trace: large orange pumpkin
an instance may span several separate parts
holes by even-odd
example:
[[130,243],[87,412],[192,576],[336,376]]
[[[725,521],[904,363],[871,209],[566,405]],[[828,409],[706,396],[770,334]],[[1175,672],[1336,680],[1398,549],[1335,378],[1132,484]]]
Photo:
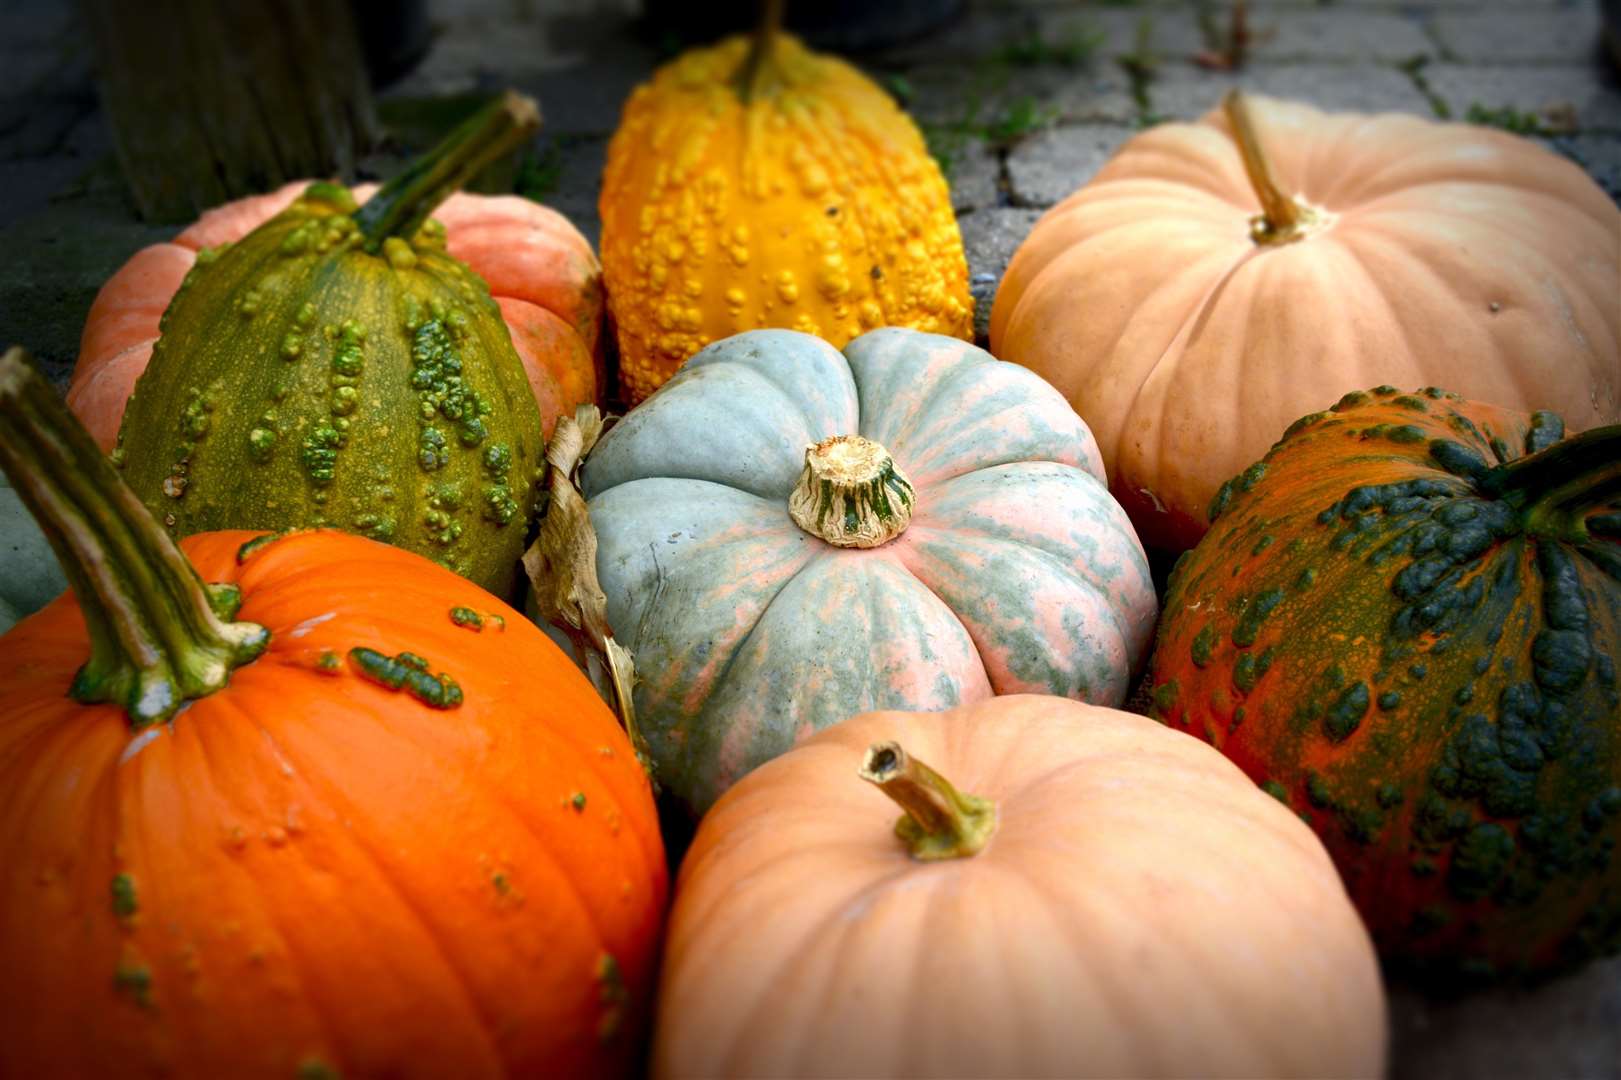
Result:
[[523,617],[464,579],[411,553],[348,534],[320,531],[261,539],[233,532],[193,535],[176,548],[39,378],[12,353],[0,361],[0,462],[52,537],[76,590],[0,637],[0,678],[8,690],[0,728],[0,941],[7,991],[0,1015],[0,1075],[362,1076],[620,1073],[635,1062],[668,882],[652,797],[626,737],[580,673]]
[[[559,212],[514,195],[492,196],[453,193],[432,215],[445,227],[447,254],[465,263],[488,283],[526,372],[547,436],[558,417],[597,397],[603,300],[600,265],[587,239]],[[154,244],[136,253],[100,290],[87,318],[67,401],[105,451],[113,449],[127,399],[151,358],[163,314],[202,251],[238,241],[292,204],[311,182],[298,180],[265,195],[242,198],[209,211],[169,242]],[[378,188],[374,183],[355,187],[354,198],[363,204]]]
[[875,712],[836,724],[745,776],[706,815],[681,868],[661,977],[654,1061],[656,1076],[1375,1076],[1383,1066],[1385,1015],[1378,968],[1370,943],[1325,852],[1307,828],[1209,747],[1138,716],[1049,696],[1006,696],[940,713]]
[[1445,386],[1467,398],[1520,410],[1553,409],[1575,430],[1621,421],[1621,212],[1580,169],[1526,140],[1473,125],[1434,123],[1407,116],[1326,115],[1306,106],[1257,98],[1246,107],[1239,98],[1195,124],[1165,124],[1133,138],[1087,185],[1046,214],[1014,256],[999,290],[989,327],[993,354],[1034,368],[1063,392],[1096,433],[1113,489],[1148,544],[1184,550],[1204,534],[1206,509],[1220,484],[1256,460],[1293,420],[1354,389],[1380,383]]

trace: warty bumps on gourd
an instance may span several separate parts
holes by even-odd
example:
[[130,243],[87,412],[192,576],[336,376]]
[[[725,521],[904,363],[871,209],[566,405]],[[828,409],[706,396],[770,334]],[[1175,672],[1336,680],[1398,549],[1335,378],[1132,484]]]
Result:
[[137,495],[178,536],[226,528],[340,527],[426,555],[498,594],[510,587],[534,501],[543,443],[541,417],[507,326],[485,280],[445,251],[445,229],[427,216],[446,196],[532,132],[539,119],[532,102],[510,94],[472,118],[361,206],[345,187],[314,183],[292,205],[236,243],[199,257],[162,317],[160,337],[126,407],[114,456]]
[[604,274],[621,353],[620,386],[628,402],[638,403],[670,377],[685,360],[715,340],[758,327],[792,329],[823,337],[836,347],[877,326],[903,326],[972,340],[972,305],[962,244],[945,181],[916,127],[883,90],[840,59],[811,52],[768,22],[753,39],[738,37],[679,56],[633,93],[609,148],[600,201]]
[[1569,966],[1621,946],[1621,686],[1621,425],[1565,437],[1560,417],[1474,403],[1433,387],[1407,394],[1383,385],[1298,420],[1268,454],[1222,487],[1212,507],[1212,529],[1172,572],[1150,680],[1155,714],[1173,726],[1208,739],[1317,828],[1386,957],[1480,974]]

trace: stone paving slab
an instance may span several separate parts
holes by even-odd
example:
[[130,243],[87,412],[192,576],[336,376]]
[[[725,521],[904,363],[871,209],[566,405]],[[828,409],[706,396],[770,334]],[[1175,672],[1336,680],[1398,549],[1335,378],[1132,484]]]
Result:
[[966,137],[954,152],[950,161],[942,163],[951,192],[953,210],[959,214],[998,205],[1002,198],[1001,183],[1002,165],[1000,153],[982,138]]
[[49,377],[63,387],[77,354],[80,331],[91,304],[102,284],[139,248],[173,236],[175,227],[138,222],[120,193],[67,200],[53,205],[48,213],[34,214],[0,231],[0,249],[25,256],[0,259],[0,347],[19,343],[32,351]]
[[1573,109],[1577,126],[1583,130],[1621,132],[1621,90],[1613,73],[1606,73],[1594,66],[1521,67],[1513,66],[1470,66],[1446,63],[1424,65],[1420,73],[1429,90],[1442,101],[1454,118],[1466,118],[1472,105],[1491,110],[1512,109],[1534,114],[1549,110]]
[[1136,128],[1116,125],[1086,124],[1045,131],[1020,143],[1007,156],[1009,194],[1015,205],[1027,207],[1048,207],[1058,202],[1088,181],[1126,140],[1136,133]]
[[1257,39],[1250,51],[1251,60],[1262,62],[1289,60],[1330,60],[1337,62],[1399,61],[1436,51],[1419,18],[1390,12],[1335,7],[1311,10],[1257,9],[1248,21]]
[[1039,209],[1005,207],[978,211],[962,216],[959,221],[970,273],[970,288],[975,300],[975,320],[976,338],[981,346],[987,345],[989,318],[998,283],[1013,253],[1043,212]]
[[1470,62],[1537,62],[1582,65],[1591,64],[1597,51],[1600,22],[1598,2],[1528,12],[1482,9],[1437,14],[1430,25],[1447,58]]
[[1164,52],[1186,54],[1202,48],[1204,43],[1197,16],[1189,5],[1133,5],[1126,7],[1071,3],[1059,8],[1022,9],[1008,5],[973,6],[927,38],[870,54],[866,59],[885,64],[926,64],[952,60],[976,60],[1003,55],[1023,55],[1022,63],[1041,62],[1030,57],[1082,56],[1111,57],[1135,51],[1143,22],[1148,21],[1154,47]]
[[1563,154],[1584,168],[1593,178],[1617,203],[1621,205],[1621,136],[1579,134],[1552,138],[1544,141],[1555,151]]
[[[0,41],[5,44],[7,60],[14,60],[30,53],[59,46],[63,41],[73,36],[75,17],[73,5],[60,3],[52,4],[10,4],[0,7]],[[8,68],[6,78],[12,77]]]
[[568,217],[594,247],[600,247],[601,221],[598,206],[602,172],[605,165],[608,139],[603,136],[578,136],[547,144],[540,153],[543,161],[554,153],[557,170],[555,186],[535,193],[537,199]]
[[1150,52],[1167,57],[1187,57],[1205,48],[1207,43],[1197,15],[1188,5],[1103,7],[1090,3],[1053,11],[1043,16],[1041,35],[1046,41],[1087,43],[1094,54],[1104,58],[1114,58],[1135,53],[1145,45]]
[[542,103],[545,133],[609,135],[617,127],[624,102],[634,88],[648,78],[659,59],[651,50],[632,40],[601,42],[591,51],[573,52],[566,63],[547,57],[523,34],[491,35],[505,45],[493,45],[490,38],[462,31],[442,34],[421,67],[381,96],[380,101],[441,98],[476,93],[493,94],[511,86],[536,97]]
[[1620,957],[1598,962],[1571,975],[1529,988],[1496,988],[1453,997],[1424,992],[1397,981],[1390,985],[1392,1044],[1391,1080],[1441,1080],[1445,1078],[1614,1078],[1621,1070],[1621,961]]
[[1054,122],[1100,120],[1125,123],[1134,121],[1140,111],[1125,72],[1116,64],[1102,62],[1078,68],[1051,66],[1012,68],[993,63],[977,67],[933,63],[906,70],[903,79],[910,92],[903,96],[907,109],[920,124],[989,126],[1007,122],[1018,109],[1031,109]]
[[91,65],[88,42],[57,39],[30,43],[7,41],[0,56],[4,58],[4,67],[0,74],[0,100],[34,103],[58,96],[63,87],[83,87],[87,92],[90,88]]
[[1190,64],[1163,67],[1147,89],[1151,112],[1157,116],[1173,119],[1194,119],[1216,107],[1227,90],[1236,86],[1258,94],[1308,101],[1324,111],[1401,112],[1430,115],[1430,102],[1410,75],[1393,67],[1337,64],[1251,65],[1236,73],[1208,71]]

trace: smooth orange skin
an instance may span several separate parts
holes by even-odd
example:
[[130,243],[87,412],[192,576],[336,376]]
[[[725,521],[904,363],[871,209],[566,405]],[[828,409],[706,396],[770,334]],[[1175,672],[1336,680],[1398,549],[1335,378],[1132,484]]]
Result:
[[[69,701],[66,687],[89,651],[79,606],[69,593],[0,638],[0,676],[9,693],[0,733],[0,955],[5,957],[6,1008],[0,1010],[0,1075],[286,1077],[319,1063],[347,1076],[621,1075],[636,1063],[668,887],[650,788],[619,725],[575,667],[523,616],[460,577],[402,550],[338,532],[298,533],[265,546],[239,567],[234,553],[254,533],[203,533],[180,542],[205,581],[236,581],[245,598],[239,615],[272,631],[267,653],[234,673],[227,689],[188,705],[172,722],[133,736],[121,709]],[[461,683],[465,704],[443,712],[359,677],[344,657],[352,646],[419,653]],[[628,995],[613,1033],[614,996],[599,975],[605,954],[613,956]],[[111,887],[117,873],[132,878],[139,911],[125,919],[114,912]],[[447,616],[457,604],[506,619],[475,634]],[[114,983],[119,969],[149,971],[149,1001]],[[324,649],[340,659],[335,674],[318,669]]]
[[[871,712],[828,728],[742,778],[707,814],[681,867],[663,961],[652,1073],[657,1076],[1376,1076],[1382,1074],[1386,1037],[1384,1000],[1374,951],[1321,844],[1303,823],[1209,747],[1143,717],[1054,697],[1013,695],[940,713]],[[929,863],[915,861],[894,834],[899,807],[856,775],[867,746],[891,738],[964,791],[998,803],[999,829],[978,855]]]
[[1581,169],[1525,139],[1473,125],[1436,123],[1402,115],[1325,114],[1304,105],[1251,97],[1250,109],[1281,188],[1337,216],[1328,229],[1292,243],[1261,248],[1249,236],[1249,219],[1261,211],[1225,118],[1218,109],[1195,124],[1162,124],[1130,140],[1088,184],[1046,213],[1017,251],[1000,285],[989,327],[993,355],[1031,367],[1059,388],[1096,433],[1113,490],[1148,545],[1175,551],[1192,547],[1207,528],[1206,508],[1220,485],[1259,458],[1292,421],[1351,391],[1378,384],[1445,386],[1464,397],[1522,411],[1555,410],[1575,432],[1621,420],[1621,212]]
[[[600,265],[588,242],[568,220],[555,211],[517,196],[486,196],[455,193],[432,216],[447,227],[446,250],[485,279],[502,311],[540,409],[544,432],[548,437],[557,417],[596,399],[600,373],[603,302]],[[92,306],[81,337],[79,357],[67,394],[68,404],[106,452],[114,447],[126,400],[149,361],[163,314],[202,249],[237,241],[290,205],[311,181],[295,181],[265,195],[247,197],[210,210],[171,241],[141,249],[104,284]],[[375,183],[353,188],[355,199],[363,203],[378,189]]]

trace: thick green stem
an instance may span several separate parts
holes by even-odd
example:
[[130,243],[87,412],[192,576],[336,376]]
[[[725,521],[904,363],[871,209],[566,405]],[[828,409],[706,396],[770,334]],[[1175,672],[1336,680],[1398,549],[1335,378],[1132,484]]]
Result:
[[1221,105],[1231,127],[1249,180],[1262,208],[1262,213],[1250,221],[1251,238],[1258,244],[1276,245],[1302,238],[1328,222],[1323,212],[1286,194],[1277,182],[1250,113],[1247,98],[1236,88],[1225,95]]
[[206,586],[166,532],[133,494],[20,348],[0,356],[0,466],[53,547],[84,613],[92,654],[76,676],[69,695],[81,703],[108,702],[123,705],[135,730],[170,717],[186,702],[225,687],[232,670],[258,656],[269,642],[268,631],[256,624],[230,621],[239,602],[235,586]]
[[1503,499],[1521,509],[1528,532],[1578,542],[1589,539],[1590,516],[1612,520],[1621,499],[1621,424],[1592,429],[1551,445],[1541,451],[1492,468],[1479,483],[1483,493]]
[[457,127],[441,143],[388,182],[353,215],[365,239],[365,250],[375,253],[389,236],[409,240],[439,205],[453,193],[471,182],[484,168],[529,139],[541,124],[540,108],[534,100],[510,90]]
[[765,91],[768,85],[770,68],[769,60],[782,26],[786,4],[786,0],[762,0],[760,21],[757,27],[748,52],[738,74],[738,90],[745,105]]
[[993,801],[958,791],[950,782],[893,741],[870,746],[858,775],[877,786],[907,812],[896,822],[895,831],[916,859],[928,861],[971,856],[982,850],[995,832],[998,824],[996,806]]

